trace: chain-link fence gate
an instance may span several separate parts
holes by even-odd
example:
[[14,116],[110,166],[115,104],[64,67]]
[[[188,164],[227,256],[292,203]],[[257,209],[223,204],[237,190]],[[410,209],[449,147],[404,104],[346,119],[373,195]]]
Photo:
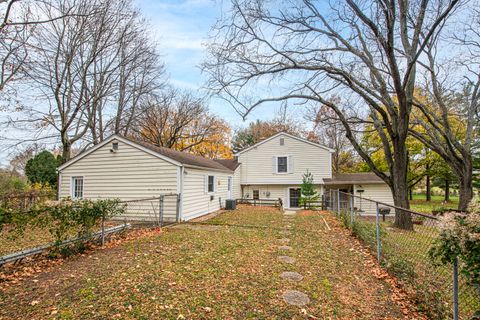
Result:
[[121,201],[120,204],[124,206],[124,213],[113,218],[116,219],[137,222],[144,224],[150,224],[161,227],[165,225],[175,223],[180,221],[180,195],[175,193],[170,193],[166,194],[161,194],[156,197],[131,200],[125,201]]

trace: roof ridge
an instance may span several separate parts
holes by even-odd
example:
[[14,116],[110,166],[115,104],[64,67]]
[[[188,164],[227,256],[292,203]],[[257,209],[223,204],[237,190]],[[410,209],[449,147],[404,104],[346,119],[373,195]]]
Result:
[[[177,150],[163,146],[158,146],[152,143],[121,135],[117,134],[117,136],[142,146],[160,154],[166,157],[179,162],[186,165],[198,166],[203,168],[212,169],[232,171],[233,170],[218,162],[213,159],[208,158],[183,151]],[[199,163],[192,163],[197,162]]]

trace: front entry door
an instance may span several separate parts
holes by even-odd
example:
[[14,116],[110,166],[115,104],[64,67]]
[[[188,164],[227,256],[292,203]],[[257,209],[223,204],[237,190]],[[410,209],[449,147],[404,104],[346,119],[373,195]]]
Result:
[[299,207],[299,202],[301,194],[301,189],[299,188],[290,188],[289,191],[289,200],[290,206],[291,208],[295,208]]

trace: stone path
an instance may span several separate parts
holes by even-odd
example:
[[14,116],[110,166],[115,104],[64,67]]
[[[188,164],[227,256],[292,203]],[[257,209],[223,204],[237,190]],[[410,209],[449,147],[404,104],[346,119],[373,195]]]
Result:
[[[303,306],[309,303],[310,301],[309,297],[306,294],[296,290],[286,290],[282,296],[285,302],[291,305],[298,306]],[[296,211],[286,210],[284,214],[285,229],[279,232],[283,235],[291,235],[292,224],[289,224],[294,222]],[[291,282],[298,282],[302,280],[303,276],[299,273],[290,271],[286,271],[281,274],[281,277],[285,280]],[[294,249],[290,246],[286,246],[292,241],[289,238],[285,237],[277,240],[281,243],[285,244],[278,247],[279,251],[291,251]],[[283,263],[294,264],[296,260],[292,257],[288,256],[279,256],[277,260]]]
[[310,301],[309,297],[306,294],[299,291],[293,290],[286,290],[283,295],[283,299],[286,303],[297,306],[303,306],[309,303]]

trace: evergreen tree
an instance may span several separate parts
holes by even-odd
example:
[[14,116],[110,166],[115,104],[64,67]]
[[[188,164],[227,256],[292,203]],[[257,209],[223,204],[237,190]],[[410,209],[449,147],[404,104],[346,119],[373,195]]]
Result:
[[25,168],[25,173],[31,183],[36,183],[47,184],[51,186],[56,186],[57,180],[57,174],[56,170],[59,165],[61,161],[60,157],[55,157],[50,151],[44,150],[31,159],[27,161]]
[[319,195],[315,189],[313,174],[307,170],[307,172],[303,175],[302,179],[301,192],[300,204],[306,209],[308,206],[308,208],[312,208],[313,207],[313,203],[317,201],[319,199]]

